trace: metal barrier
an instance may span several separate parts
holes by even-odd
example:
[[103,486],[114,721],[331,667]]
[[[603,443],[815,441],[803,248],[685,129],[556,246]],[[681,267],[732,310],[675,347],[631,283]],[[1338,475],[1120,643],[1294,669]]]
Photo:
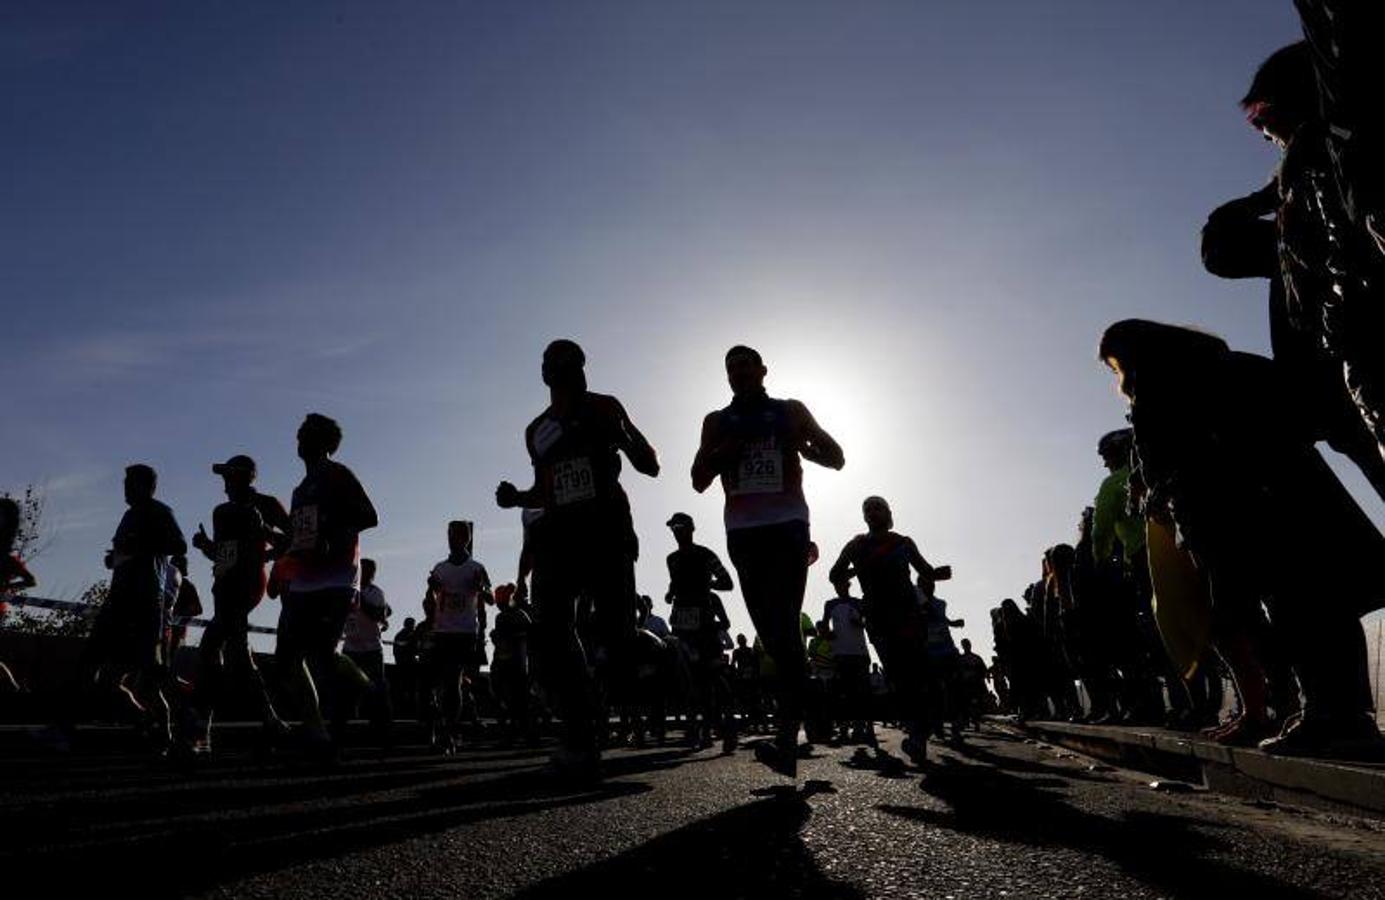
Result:
[[[20,594],[7,598],[6,602],[14,606],[70,612],[74,612],[87,617],[94,615],[98,608],[81,602],[34,597]],[[205,629],[211,624],[211,620],[199,617],[170,616],[170,624],[183,625]],[[277,629],[270,627],[250,624],[247,628],[251,634],[277,635]],[[394,641],[382,638],[382,644],[392,646]]]

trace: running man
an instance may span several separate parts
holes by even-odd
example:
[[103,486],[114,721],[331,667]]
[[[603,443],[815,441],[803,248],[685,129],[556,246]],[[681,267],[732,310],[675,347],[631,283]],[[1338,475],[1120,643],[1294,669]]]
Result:
[[579,776],[596,776],[599,764],[595,718],[599,707],[576,625],[577,600],[584,593],[594,601],[595,633],[604,645],[591,649],[599,668],[610,668],[635,639],[635,563],[639,551],[628,500],[619,482],[622,452],[639,473],[655,478],[660,470],[657,454],[615,397],[589,392],[584,371],[585,355],[572,340],[555,340],[543,352],[542,379],[550,390],[550,405],[525,430],[525,445],[534,469],[534,486],[522,491],[506,480],[495,491],[499,507],[543,510],[528,528],[525,551],[532,554],[535,671],[556,701],[566,734],[553,762],[560,771]]
[[725,366],[733,398],[729,406],[706,415],[691,475],[694,489],[701,494],[719,477],[725,493],[724,515],[729,556],[738,573],[741,590],[756,630],[777,670],[777,732],[774,740],[756,746],[757,759],[786,777],[797,777],[797,735],[802,721],[806,678],[806,664],[800,620],[810,556],[809,511],[802,489],[802,459],[836,470],[844,466],[843,450],[799,401],[769,398],[763,384],[768,371],[757,350],[737,345],[726,353]]
[[170,508],[156,499],[157,475],[151,467],[137,463],[126,468],[123,493],[128,507],[118,526],[104,562],[111,573],[109,596],[98,612],[78,665],[78,681],[63,699],[55,728],[50,733],[55,748],[66,749],[74,732],[77,703],[98,676],[114,676],[111,685],[122,693],[156,755],[165,755],[172,741],[168,700],[170,679],[164,655],[165,606],[164,601],[164,577],[171,557],[186,554],[187,545]]
[[722,662],[721,631],[730,627],[729,618],[716,591],[733,590],[734,582],[715,552],[693,542],[694,522],[688,514],[679,512],[666,522],[679,546],[667,558],[670,583],[667,598],[672,605],[671,624],[673,634],[682,642],[692,666],[695,703],[703,718],[700,724],[689,715],[689,741],[695,747],[710,746],[711,720],[720,717],[724,753],[734,752],[737,742],[730,688]]
[[335,656],[347,616],[355,603],[360,577],[360,533],[378,525],[377,512],[352,470],[331,458],[338,449],[343,435],[334,419],[313,412],[307,416],[297,432],[298,455],[305,465],[305,477],[293,492],[291,502],[291,544],[278,569],[286,584],[278,627],[275,658],[282,689],[295,697],[303,715],[303,736],[309,752],[329,759],[335,755],[335,744],[323,721],[321,696],[334,690]]
[[472,556],[474,528],[470,521],[455,520],[447,524],[448,557],[434,566],[428,578],[428,590],[435,604],[430,675],[431,689],[435,691],[441,705],[441,723],[434,718],[431,741],[433,746],[446,754],[455,753],[460,743],[458,725],[464,704],[463,680],[476,684],[480,667],[478,644],[483,637],[480,604],[491,601],[491,584],[485,567]]
[[830,625],[831,653],[835,663],[835,696],[840,740],[875,745],[876,741],[870,716],[869,659],[863,616],[859,599],[848,595],[840,595],[826,602],[823,617]]
[[390,686],[386,676],[381,632],[387,628],[392,611],[382,590],[375,582],[377,568],[375,560],[364,557],[361,561],[361,585],[356,604],[345,622],[342,651],[370,682],[365,699],[374,737],[380,746],[390,745],[393,714]]
[[212,466],[213,473],[222,477],[227,500],[213,509],[211,537],[200,523],[191,544],[213,563],[213,619],[204,631],[198,648],[199,670],[193,702],[200,719],[190,736],[192,752],[202,754],[210,752],[209,730],[216,707],[225,702],[228,679],[252,695],[263,725],[265,745],[270,746],[282,736],[286,728],[276,713],[249,644],[249,615],[265,597],[267,585],[266,565],[289,544],[290,517],[278,499],[255,490],[256,464],[251,457],[239,454]]
[[930,717],[927,689],[930,678],[928,659],[928,624],[911,576],[911,569],[930,580],[947,573],[933,568],[925,560],[912,539],[894,532],[892,511],[884,499],[875,495],[863,501],[863,515],[868,531],[849,540],[828,575],[839,596],[848,595],[852,577],[860,583],[865,624],[901,704],[900,713],[907,734],[902,750],[921,768],[925,763]]

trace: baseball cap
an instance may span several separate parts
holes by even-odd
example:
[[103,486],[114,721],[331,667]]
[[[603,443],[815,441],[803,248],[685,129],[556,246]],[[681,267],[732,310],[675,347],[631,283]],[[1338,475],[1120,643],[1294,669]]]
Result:
[[672,515],[665,525],[671,528],[693,528],[694,524],[693,520],[689,514],[679,512]]
[[215,474],[222,475],[238,472],[247,474],[252,477],[256,474],[257,468],[253,459],[246,455],[238,454],[229,458],[226,462],[214,464],[211,469]]

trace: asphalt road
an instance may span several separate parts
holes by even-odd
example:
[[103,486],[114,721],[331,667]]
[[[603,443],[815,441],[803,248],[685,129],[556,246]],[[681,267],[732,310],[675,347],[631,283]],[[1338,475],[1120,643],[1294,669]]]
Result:
[[730,757],[665,748],[609,753],[605,783],[585,790],[565,785],[545,773],[543,752],[481,745],[448,759],[414,749],[351,752],[334,771],[316,771],[231,755],[191,776],[162,771],[135,757],[9,758],[0,763],[0,880],[6,897],[57,896],[80,885],[146,897],[168,895],[279,897],[550,897],[568,900],[594,895],[666,897],[1070,897],[1218,897],[1385,896],[1385,823],[1263,805],[1197,792],[1173,793],[1151,789],[1149,776],[1092,765],[1092,760],[991,730],[955,747],[934,747],[926,776],[850,767],[851,748],[819,748],[801,767],[799,789],[758,767],[746,750]]

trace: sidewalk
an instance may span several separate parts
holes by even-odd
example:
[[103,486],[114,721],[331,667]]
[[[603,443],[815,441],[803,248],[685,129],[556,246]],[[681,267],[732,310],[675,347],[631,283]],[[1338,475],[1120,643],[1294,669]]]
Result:
[[1263,800],[1385,816],[1385,765],[1352,764],[1272,756],[1257,749],[1225,746],[1192,734],[1145,726],[1099,726],[1061,722],[1031,721],[1020,724],[1007,717],[995,717],[990,721],[1040,740],[1127,767],[1203,785],[1216,792]]

